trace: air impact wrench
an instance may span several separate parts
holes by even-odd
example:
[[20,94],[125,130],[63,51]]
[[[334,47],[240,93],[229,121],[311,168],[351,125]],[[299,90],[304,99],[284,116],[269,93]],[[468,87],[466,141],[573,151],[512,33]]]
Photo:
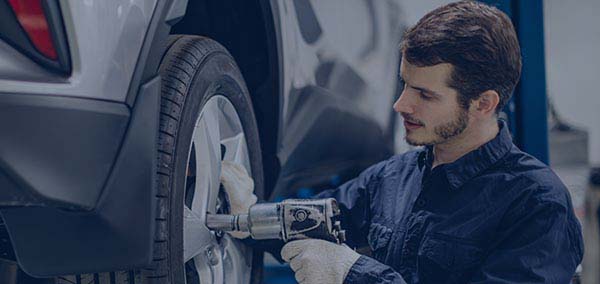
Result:
[[252,238],[257,240],[274,239],[280,239],[286,242],[294,240],[311,238],[326,240],[340,244],[346,241],[345,231],[341,229],[339,218],[340,210],[334,197],[324,199],[289,199],[276,203],[258,203],[251,206],[247,214],[232,215],[220,214],[207,214],[206,225],[209,229],[219,231],[229,231],[248,232]]

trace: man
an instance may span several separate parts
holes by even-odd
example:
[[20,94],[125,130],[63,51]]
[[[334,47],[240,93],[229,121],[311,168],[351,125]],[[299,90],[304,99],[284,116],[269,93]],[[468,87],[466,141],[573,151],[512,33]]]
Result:
[[[513,144],[506,124],[497,118],[499,112],[509,99],[520,77],[521,61],[515,30],[507,16],[495,8],[473,1],[462,1],[441,7],[426,15],[406,33],[401,46],[402,56],[400,76],[404,83],[403,93],[392,107],[403,116],[407,143],[425,148],[392,157],[367,169],[356,178],[337,188],[320,193],[316,198],[333,197],[338,200],[343,212],[342,226],[347,230],[347,246],[319,240],[305,240],[290,242],[283,247],[281,254],[295,272],[297,281],[306,283],[568,283],[583,256],[583,245],[580,226],[575,216],[567,189],[547,166],[520,150]],[[349,247],[362,247],[367,245],[371,248],[371,256],[360,255]],[[251,186],[224,186],[229,193],[252,190]]]

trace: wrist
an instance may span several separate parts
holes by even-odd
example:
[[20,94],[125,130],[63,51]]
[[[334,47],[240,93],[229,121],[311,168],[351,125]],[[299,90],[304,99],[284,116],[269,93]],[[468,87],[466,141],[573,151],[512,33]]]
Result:
[[348,249],[349,251],[347,255],[344,259],[343,261],[346,268],[343,275],[342,279],[345,280],[348,274],[360,257],[361,255],[349,248]]

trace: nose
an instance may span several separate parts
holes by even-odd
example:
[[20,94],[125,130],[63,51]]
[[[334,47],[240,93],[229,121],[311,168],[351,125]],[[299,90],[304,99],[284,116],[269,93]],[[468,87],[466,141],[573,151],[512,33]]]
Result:
[[406,89],[404,89],[398,98],[393,105],[393,109],[397,112],[412,114],[415,111],[411,103],[410,105],[409,98],[410,94],[408,93]]

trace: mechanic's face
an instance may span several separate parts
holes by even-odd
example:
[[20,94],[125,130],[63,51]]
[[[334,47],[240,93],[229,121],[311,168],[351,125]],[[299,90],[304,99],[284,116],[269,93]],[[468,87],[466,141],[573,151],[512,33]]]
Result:
[[404,90],[392,107],[403,116],[406,130],[406,140],[409,144],[417,146],[424,145],[432,145],[445,143],[463,132],[469,123],[468,111],[460,107],[457,98],[458,94],[456,90],[449,87],[446,83],[450,76],[452,68],[450,64],[444,63],[426,67],[420,67],[411,64],[403,59],[401,65],[401,76],[404,82]]

